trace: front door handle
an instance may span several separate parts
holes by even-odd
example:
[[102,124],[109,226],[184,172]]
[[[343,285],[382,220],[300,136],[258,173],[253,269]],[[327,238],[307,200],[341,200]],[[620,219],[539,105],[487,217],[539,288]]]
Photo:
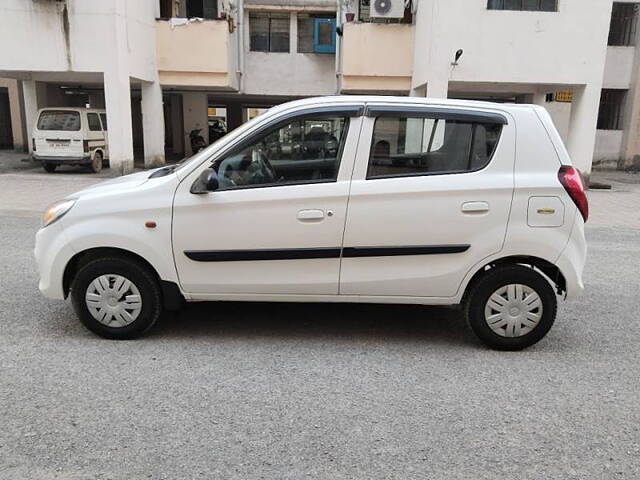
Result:
[[462,204],[461,209],[462,212],[468,214],[473,214],[486,213],[490,210],[488,202],[480,201],[474,201],[472,202],[466,202]]
[[302,222],[314,222],[322,221],[325,215],[323,210],[315,209],[306,209],[298,211],[297,215],[297,219]]

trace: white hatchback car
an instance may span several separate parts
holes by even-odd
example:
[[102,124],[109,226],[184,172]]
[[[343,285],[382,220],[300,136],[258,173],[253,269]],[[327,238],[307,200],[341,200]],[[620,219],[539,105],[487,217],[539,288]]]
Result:
[[104,182],[75,194],[49,208],[37,236],[35,252],[40,273],[40,289],[48,298],[63,299],[69,296],[83,324],[102,337],[121,339],[136,337],[148,330],[164,309],[178,309],[184,301],[263,301],[401,303],[462,306],[471,328],[484,343],[496,349],[521,349],[538,341],[550,330],[556,315],[556,296],[575,297],[584,290],[581,278],[586,252],[584,229],[588,206],[583,184],[547,112],[541,106],[369,96],[311,98],[280,105],[240,127],[185,162]]

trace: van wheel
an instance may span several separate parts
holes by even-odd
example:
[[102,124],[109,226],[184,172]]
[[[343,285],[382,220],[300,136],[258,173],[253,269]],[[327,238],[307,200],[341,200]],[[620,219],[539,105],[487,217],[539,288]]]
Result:
[[44,163],[43,166],[44,170],[49,173],[52,173],[56,171],[57,165],[49,163]]
[[497,267],[490,270],[473,285],[468,295],[465,307],[466,318],[472,330],[483,343],[496,350],[520,350],[535,344],[545,336],[551,328],[555,320],[557,309],[556,295],[550,284],[541,274],[529,267],[515,265],[503,267]]
[[91,169],[93,173],[98,173],[102,170],[103,164],[103,157],[102,152],[98,151],[96,152],[95,152],[93,160],[91,164]]
[[160,287],[155,277],[148,269],[133,261],[117,257],[98,258],[89,262],[78,271],[71,285],[71,298],[74,309],[83,324],[90,330],[103,338],[116,339],[131,339],[139,337],[153,326],[162,312],[162,299]]

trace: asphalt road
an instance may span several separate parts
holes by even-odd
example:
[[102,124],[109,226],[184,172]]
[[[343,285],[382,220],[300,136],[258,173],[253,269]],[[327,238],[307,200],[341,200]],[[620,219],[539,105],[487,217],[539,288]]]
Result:
[[640,357],[639,353],[640,227],[588,226],[589,260],[585,274],[586,292],[580,301],[560,304],[558,321],[548,336],[535,347],[520,353],[495,352],[478,345],[455,310],[409,306],[258,304],[205,304],[189,307],[176,318],[164,318],[148,337],[138,341],[120,342],[98,339],[79,325],[68,303],[50,301],[39,295],[32,250],[39,219],[26,209],[0,211],[0,479],[129,479],[133,478],[318,479],[545,479],[635,479],[640,477]]

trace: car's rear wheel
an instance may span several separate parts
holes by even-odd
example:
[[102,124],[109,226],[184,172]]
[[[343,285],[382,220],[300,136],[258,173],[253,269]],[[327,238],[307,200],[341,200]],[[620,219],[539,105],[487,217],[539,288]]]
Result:
[[101,152],[100,151],[96,151],[94,155],[94,157],[91,164],[91,169],[93,173],[98,173],[102,170],[103,164],[103,156]]
[[549,282],[538,272],[531,268],[519,265],[492,268],[479,279],[471,288],[466,301],[466,317],[471,328],[480,340],[490,347],[499,350],[520,350],[535,344],[547,334],[555,320],[557,309],[557,301],[556,296]]
[[50,163],[43,163],[43,167],[46,172],[51,173],[55,172],[57,165]]
[[161,292],[157,279],[147,268],[134,261],[117,257],[93,259],[80,268],[71,284],[71,296],[73,307],[83,324],[91,331],[105,338],[116,339],[130,339],[138,337],[150,329],[156,322],[162,311],[162,299]]

